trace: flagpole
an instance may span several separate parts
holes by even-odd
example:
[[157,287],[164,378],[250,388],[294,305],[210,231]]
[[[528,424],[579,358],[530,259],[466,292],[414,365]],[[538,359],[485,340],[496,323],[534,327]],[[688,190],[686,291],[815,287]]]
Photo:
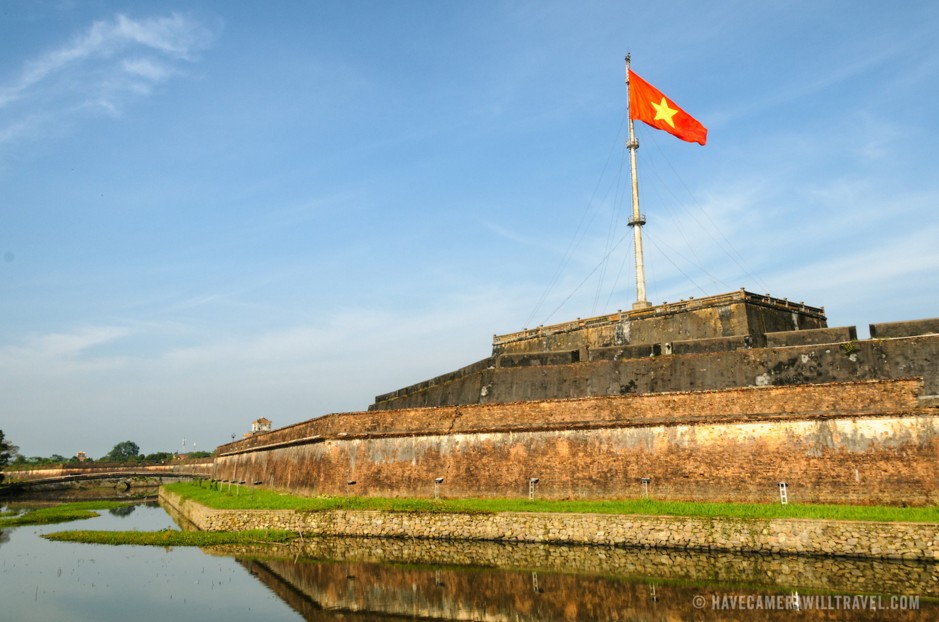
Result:
[[[632,197],[632,215],[627,224],[633,229],[635,258],[637,301],[632,305],[632,309],[642,309],[652,306],[646,298],[643,253],[641,229],[646,222],[644,216],[640,213],[636,156],[636,152],[639,147],[639,143],[635,136],[633,118],[628,114],[628,122],[629,136],[626,146],[630,154]],[[630,56],[627,52],[626,58],[627,112],[629,114],[629,78]]]

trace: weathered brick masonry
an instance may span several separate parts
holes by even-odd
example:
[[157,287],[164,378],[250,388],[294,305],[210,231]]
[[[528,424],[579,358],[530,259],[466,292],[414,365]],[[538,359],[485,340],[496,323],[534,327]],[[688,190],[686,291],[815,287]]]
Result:
[[634,395],[334,414],[219,447],[215,475],[219,479],[254,482],[305,494],[357,494],[388,496],[431,496],[435,477],[445,478],[440,490],[446,496],[519,496],[527,494],[529,477],[539,477],[537,495],[552,498],[629,498],[641,495],[640,478],[650,478],[653,497],[708,500],[775,501],[778,481],[787,481],[792,501],[923,504],[939,502],[939,412],[920,406],[921,379],[900,380],[736,389],[720,391]]

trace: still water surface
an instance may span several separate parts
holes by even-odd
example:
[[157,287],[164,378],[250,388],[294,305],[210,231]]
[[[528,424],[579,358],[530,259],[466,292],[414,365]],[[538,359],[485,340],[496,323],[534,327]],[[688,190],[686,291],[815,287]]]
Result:
[[102,510],[97,518],[48,526],[22,527],[5,530],[0,548],[0,620],[50,622],[54,621],[125,622],[131,620],[272,621],[300,619],[292,609],[252,576],[234,558],[210,556],[195,548],[184,547],[167,549],[157,547],[92,545],[47,541],[38,536],[43,533],[72,529],[156,531],[165,528],[177,528],[171,518],[157,505],[140,505],[127,515]]
[[526,544],[444,542],[342,538],[309,538],[290,547],[233,547],[212,549],[88,545],[45,541],[39,534],[65,529],[152,530],[177,527],[161,507],[141,505],[107,513],[89,520],[50,526],[10,528],[0,535],[0,620],[32,621],[223,620],[227,622],[295,620],[490,620],[494,621],[603,620],[939,620],[939,566],[935,564],[758,556]]

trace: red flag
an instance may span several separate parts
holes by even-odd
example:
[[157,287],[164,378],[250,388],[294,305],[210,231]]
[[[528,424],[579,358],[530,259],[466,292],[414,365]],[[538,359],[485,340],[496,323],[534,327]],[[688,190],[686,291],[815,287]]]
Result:
[[629,81],[629,99],[630,119],[642,121],[655,128],[666,131],[683,140],[705,145],[707,136],[707,129],[699,122],[684,111],[654,87],[637,75],[630,69],[628,73]]

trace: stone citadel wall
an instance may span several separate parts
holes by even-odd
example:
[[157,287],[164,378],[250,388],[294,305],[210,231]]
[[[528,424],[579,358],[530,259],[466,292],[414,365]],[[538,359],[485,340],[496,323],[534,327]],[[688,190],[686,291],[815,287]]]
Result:
[[436,477],[444,477],[441,493],[448,497],[527,496],[529,478],[538,476],[537,496],[549,498],[631,498],[641,496],[640,478],[651,478],[651,496],[671,499],[776,502],[779,482],[786,481],[792,502],[931,504],[939,501],[939,410],[922,406],[923,380],[913,378],[897,380],[740,388],[720,391],[611,396],[335,414],[218,447],[214,476],[218,479],[251,482],[308,495],[432,496]]
[[924,397],[939,394],[939,333],[866,340],[850,340],[822,343],[799,343],[816,339],[849,336],[851,329],[823,329],[765,334],[772,347],[750,347],[743,337],[716,338],[660,344],[658,351],[647,345],[598,348],[585,351],[554,352],[493,356],[457,371],[377,397],[370,409],[378,410],[462,404],[502,403],[526,400],[543,400],[590,396],[715,390],[752,386],[784,386],[812,383],[846,382],[918,376],[924,379]]

